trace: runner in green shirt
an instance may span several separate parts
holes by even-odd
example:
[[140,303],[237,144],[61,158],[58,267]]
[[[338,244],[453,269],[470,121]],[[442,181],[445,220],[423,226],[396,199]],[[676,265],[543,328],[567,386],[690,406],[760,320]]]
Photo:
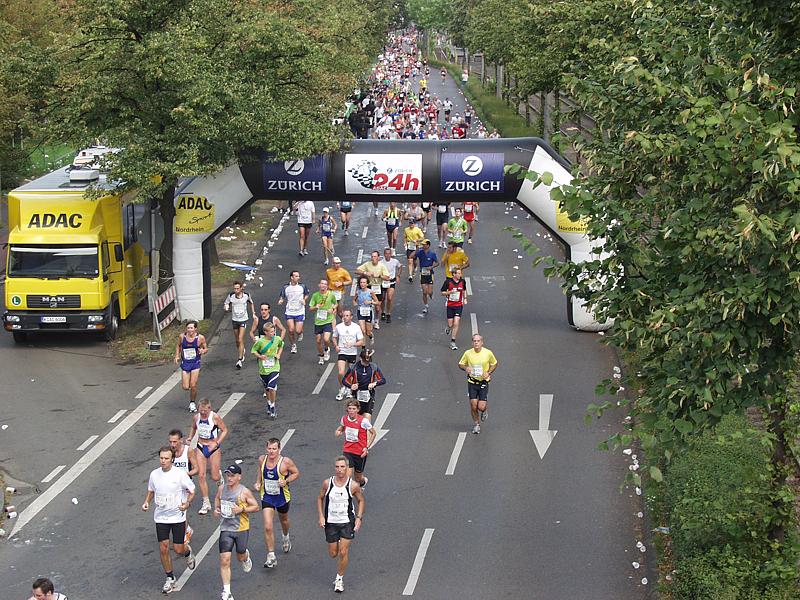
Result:
[[464,242],[464,238],[469,229],[469,224],[463,217],[461,208],[455,208],[455,217],[450,219],[447,224],[447,229],[449,241],[453,243],[458,247],[463,247]]
[[328,290],[328,284],[327,279],[321,279],[319,285],[319,290],[312,295],[309,301],[309,309],[315,311],[314,316],[314,321],[315,337],[319,359],[318,363],[321,365],[330,359],[330,345],[337,305],[337,301],[332,291]]
[[280,359],[284,345],[283,339],[275,334],[275,325],[268,321],[263,327],[264,336],[256,340],[251,350],[251,354],[255,355],[259,362],[259,373],[265,389],[264,396],[267,400],[267,416],[276,419],[276,411],[277,383],[280,373]]

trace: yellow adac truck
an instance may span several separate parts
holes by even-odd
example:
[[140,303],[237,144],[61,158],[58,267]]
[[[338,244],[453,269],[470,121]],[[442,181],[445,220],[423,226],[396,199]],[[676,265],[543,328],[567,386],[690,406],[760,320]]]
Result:
[[[125,319],[146,296],[149,271],[150,220],[148,207],[131,203],[129,198],[116,192],[97,169],[64,167],[9,192],[9,230],[3,323],[16,342],[24,342],[30,332],[60,331],[101,333],[106,339],[114,339],[121,319]],[[108,192],[96,198],[85,193],[90,184]]]

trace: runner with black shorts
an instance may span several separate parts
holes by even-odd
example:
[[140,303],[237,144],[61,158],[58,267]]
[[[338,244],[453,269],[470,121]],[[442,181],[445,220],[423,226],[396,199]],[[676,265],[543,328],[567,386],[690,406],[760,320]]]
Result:
[[259,456],[258,461],[260,469],[254,488],[259,491],[264,525],[264,537],[267,550],[267,555],[264,568],[273,568],[276,564],[274,532],[274,515],[277,511],[282,531],[282,548],[285,554],[291,551],[292,545],[289,533],[290,526],[289,515],[291,496],[289,484],[297,479],[300,475],[298,468],[292,459],[280,455],[281,444],[278,438],[270,438],[266,445],[266,454]]
[[252,341],[255,341],[263,335],[263,328],[266,323],[271,323],[275,326],[279,336],[283,339],[286,339],[286,329],[279,317],[271,314],[271,307],[268,303],[262,302],[259,306],[259,311],[251,329],[250,336]]
[[446,248],[447,230],[447,224],[449,220],[449,203],[436,203],[436,218],[438,242],[439,247]]
[[171,556],[169,551],[170,535],[172,536],[172,548],[177,555],[185,557],[188,569],[195,569],[195,558],[189,545],[185,544],[186,512],[194,496],[195,486],[184,470],[173,468],[174,452],[170,446],[164,446],[159,449],[159,459],[160,467],[151,472],[148,482],[148,490],[141,510],[147,513],[151,500],[155,502],[154,518],[159,545],[160,559],[166,575],[166,581],[161,591],[166,595],[174,591],[176,580],[174,576]]
[[237,281],[233,285],[233,292],[228,295],[224,304],[224,308],[226,312],[231,311],[233,332],[237,348],[237,360],[235,364],[237,369],[242,369],[244,360],[244,337],[249,321],[250,315],[256,318],[255,310],[253,301],[249,293],[243,291],[242,283]]
[[[365,501],[360,485],[349,477],[347,457],[339,456],[334,462],[335,473],[333,477],[324,480],[317,501],[319,527],[324,529],[330,558],[337,558],[337,573],[334,583],[334,592],[344,592],[343,576],[349,563],[349,546],[356,532],[360,530],[365,509]],[[354,506],[354,498],[358,506]]]
[[376,432],[368,418],[359,414],[360,404],[358,400],[352,399],[346,402],[346,414],[340,419],[340,423],[335,433],[337,437],[345,435],[343,454],[347,458],[349,466],[348,476],[354,477],[357,482],[364,488],[369,480],[363,475],[367,459],[368,449],[376,437]]
[[356,394],[356,398],[360,404],[358,414],[362,415],[371,421],[371,417],[374,410],[375,398],[375,387],[386,384],[386,379],[379,367],[371,362],[374,351],[365,349],[361,351],[359,360],[354,364],[350,368],[343,378],[342,383]]
[[439,265],[436,253],[431,251],[431,243],[429,239],[422,240],[422,247],[414,255],[414,264],[419,263],[420,271],[420,281],[422,293],[423,307],[423,313],[428,313],[428,301],[432,297],[434,277],[434,268]]
[[224,472],[225,482],[218,490],[215,499],[215,514],[221,518],[218,546],[220,555],[220,570],[223,588],[220,600],[234,600],[231,591],[231,555],[235,546],[238,561],[242,564],[242,570],[248,574],[253,567],[248,548],[250,521],[248,513],[258,512],[259,508],[258,503],[251,491],[241,484],[242,471],[238,464],[234,464],[227,467]]
[[349,236],[349,231],[351,215],[352,210],[353,206],[352,202],[348,201],[342,201],[337,203],[339,207],[340,211],[340,216],[341,224],[344,236]]
[[481,335],[475,333],[472,337],[472,348],[464,352],[459,362],[459,368],[467,373],[468,395],[470,406],[471,416],[474,423],[472,433],[479,434],[481,430],[480,421],[486,421],[488,414],[487,406],[488,396],[488,388],[492,373],[496,370],[498,363],[492,351],[483,347],[483,339]]
[[355,363],[358,355],[359,349],[364,346],[364,335],[359,325],[352,322],[352,309],[344,308],[342,314],[342,322],[335,326],[333,336],[333,342],[337,357],[338,379],[340,388],[335,400],[341,400],[347,395],[348,399],[352,397],[351,391],[344,385],[342,381],[348,366]]
[[457,350],[456,339],[458,334],[463,308],[467,303],[466,285],[462,277],[462,269],[458,267],[453,268],[452,277],[446,279],[441,288],[441,295],[446,298],[447,333],[451,334],[450,350]]

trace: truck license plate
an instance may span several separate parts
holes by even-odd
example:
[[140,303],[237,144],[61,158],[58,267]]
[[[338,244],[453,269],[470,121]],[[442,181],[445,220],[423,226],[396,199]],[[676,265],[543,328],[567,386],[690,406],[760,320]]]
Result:
[[41,323],[66,323],[66,316],[41,316]]

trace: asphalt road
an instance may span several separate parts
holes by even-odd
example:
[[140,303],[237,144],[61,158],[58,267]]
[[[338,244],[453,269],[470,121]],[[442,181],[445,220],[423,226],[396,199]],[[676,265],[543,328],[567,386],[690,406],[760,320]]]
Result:
[[[345,593],[397,599],[406,591],[419,598],[637,599],[650,596],[653,584],[641,585],[647,567],[633,568],[632,561],[645,562],[635,543],[641,538],[640,499],[628,488],[619,488],[629,464],[624,456],[597,451],[596,444],[620,425],[622,414],[586,425],[584,415],[596,382],[612,373],[615,357],[593,334],[575,332],[566,324],[566,301],[556,282],[549,282],[518,253],[519,245],[503,228],[518,225],[546,251],[559,255],[561,248],[519,208],[483,204],[475,244],[466,247],[473,266],[467,271],[472,289],[458,342],[466,350],[472,327],[470,315],[501,363],[490,390],[490,416],[480,435],[472,435],[463,373],[455,367],[461,353],[448,350],[443,305],[438,302],[423,316],[418,283],[399,282],[393,322],[376,333],[377,361],[389,379],[378,395],[377,417],[388,394],[400,394],[383,427],[389,431],[369,456],[366,520],[352,547]],[[36,575],[51,576],[71,598],[150,598],[159,595],[163,581],[151,515],[140,512],[149,472],[158,466],[156,452],[173,426],[189,427],[185,393],[169,384],[170,366],[139,368],[114,364],[99,341],[47,338],[27,347],[14,347],[9,336],[0,336],[5,399],[0,436],[0,460],[11,475],[36,486],[39,492],[64,487],[15,536],[0,545],[0,587],[2,598],[25,598]],[[260,516],[254,517],[250,545],[255,565],[250,575],[233,568],[233,592],[237,598],[276,594],[283,598],[323,597],[330,593],[335,569],[316,521],[316,494],[342,444],[332,435],[344,407],[333,399],[337,389],[335,370],[313,395],[327,367],[317,365],[312,335],[307,334],[297,355],[284,354],[276,422],[265,418],[255,363],[236,372],[233,339],[225,322],[205,359],[199,386],[217,409],[231,398],[226,421],[233,431],[223,450],[223,462],[242,460],[246,484],[253,480],[265,439],[294,431],[283,452],[295,460],[303,474],[292,490],[292,554],[280,554],[275,570],[263,570],[264,550]],[[298,268],[312,291],[324,270],[317,241],[308,257],[298,258],[293,228],[288,226],[260,269],[265,282],[254,294],[274,304],[291,268]],[[196,554],[207,544],[210,550],[176,595],[193,598],[218,598],[220,584],[213,516],[198,517],[199,498],[190,513]],[[336,237],[336,252],[352,272],[358,255],[385,245],[385,228],[366,203],[355,207],[350,238]],[[529,431],[540,428],[540,394],[553,396],[549,427],[558,432],[544,458],[540,458]],[[61,463],[66,468],[48,484],[40,481]],[[430,540],[423,562],[415,561],[424,536]],[[22,510],[42,493],[17,497]],[[75,449],[92,434],[100,436],[84,450]],[[456,461],[453,453],[460,436],[464,443]],[[62,479],[76,470],[84,469],[68,482]],[[107,421],[124,409],[115,424]]]

